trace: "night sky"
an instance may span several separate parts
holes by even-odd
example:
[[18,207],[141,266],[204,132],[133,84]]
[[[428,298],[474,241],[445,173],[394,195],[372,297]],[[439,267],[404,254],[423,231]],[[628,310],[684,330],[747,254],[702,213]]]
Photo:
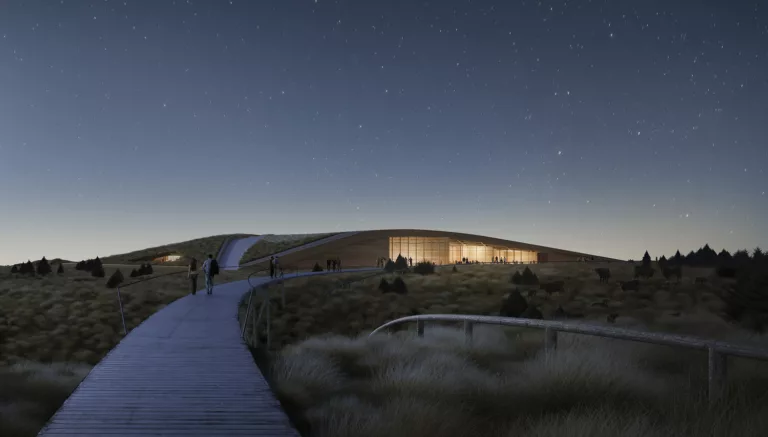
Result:
[[0,0],[0,264],[47,256],[77,259],[223,233],[300,233],[380,228],[425,228],[474,233],[627,259],[696,249],[707,242],[717,250],[768,246],[768,4],[756,0],[476,1],[357,0],[193,1],[145,0]]

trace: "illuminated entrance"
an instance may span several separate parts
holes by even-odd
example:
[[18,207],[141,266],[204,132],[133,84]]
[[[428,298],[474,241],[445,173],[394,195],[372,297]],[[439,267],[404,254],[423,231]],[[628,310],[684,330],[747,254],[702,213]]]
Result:
[[470,262],[476,262],[488,263],[503,260],[506,256],[506,262],[528,263],[537,261],[537,253],[534,251],[487,245],[482,243],[456,240],[448,237],[389,237],[389,257],[395,260],[399,254],[407,259],[412,258],[414,264],[423,261],[428,261],[438,264],[451,264],[466,259]]

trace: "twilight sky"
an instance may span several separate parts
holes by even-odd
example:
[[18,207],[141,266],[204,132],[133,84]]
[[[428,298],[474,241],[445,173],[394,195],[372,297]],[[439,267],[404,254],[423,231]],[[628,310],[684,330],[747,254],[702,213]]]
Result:
[[768,245],[768,8],[761,0],[585,0],[579,1],[247,0],[0,0],[0,265],[48,256],[74,259],[118,253],[160,244],[223,233],[298,233],[400,227],[462,231],[622,258],[639,258],[646,249],[654,256],[710,246],[732,250]]

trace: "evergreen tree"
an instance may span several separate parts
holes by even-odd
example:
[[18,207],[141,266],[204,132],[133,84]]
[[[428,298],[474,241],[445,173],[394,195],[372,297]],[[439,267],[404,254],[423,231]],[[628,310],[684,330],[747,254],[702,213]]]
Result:
[[726,249],[722,249],[722,250],[718,255],[718,262],[721,264],[729,262],[733,259],[731,255]]
[[49,263],[45,257],[43,257],[37,264],[37,266],[36,271],[38,275],[44,276],[51,273],[52,271],[51,267]]
[[673,260],[674,264],[678,265],[682,264],[683,260],[683,258],[679,250],[677,250],[673,258]]
[[27,263],[24,264],[24,273],[30,275],[35,275],[35,268],[31,261],[28,260]]
[[62,275],[60,274],[64,274],[64,270],[63,265],[61,262],[58,265],[57,274]]
[[97,267],[95,265],[91,270],[90,272],[93,277],[101,277],[101,278],[105,277],[105,272],[102,265]]
[[651,263],[651,258],[647,250],[645,252],[642,259],[642,266],[645,267],[650,267]]
[[19,271],[19,270],[17,265],[13,265],[11,269],[11,273],[14,274],[18,273]]
[[397,271],[407,271],[408,267],[408,263],[406,259],[401,255],[399,254],[395,262],[395,267]]
[[[114,288],[124,281],[124,277],[122,273],[119,269],[116,269],[114,273],[111,275],[106,284],[107,288]],[[103,272],[103,267],[99,267],[100,268]]]
[[93,260],[94,267],[103,267],[102,262],[98,256]]

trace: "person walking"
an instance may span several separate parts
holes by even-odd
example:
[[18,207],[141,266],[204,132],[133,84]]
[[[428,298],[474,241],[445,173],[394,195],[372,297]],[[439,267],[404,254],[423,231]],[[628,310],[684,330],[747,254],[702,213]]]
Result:
[[269,264],[270,278],[274,278],[275,276],[275,260],[274,256],[270,256]]
[[282,277],[282,273],[280,269],[278,256],[275,256],[274,259],[274,271],[277,278],[277,276],[279,272],[279,276]]
[[188,279],[190,280],[191,294],[195,296],[197,289],[197,281],[198,277],[197,262],[196,258],[193,257],[190,262],[188,268]]
[[206,289],[207,294],[210,295],[212,294],[214,286],[214,282],[213,277],[219,273],[218,262],[214,259],[212,254],[209,254],[208,259],[206,259],[202,266],[202,269],[205,275]]

